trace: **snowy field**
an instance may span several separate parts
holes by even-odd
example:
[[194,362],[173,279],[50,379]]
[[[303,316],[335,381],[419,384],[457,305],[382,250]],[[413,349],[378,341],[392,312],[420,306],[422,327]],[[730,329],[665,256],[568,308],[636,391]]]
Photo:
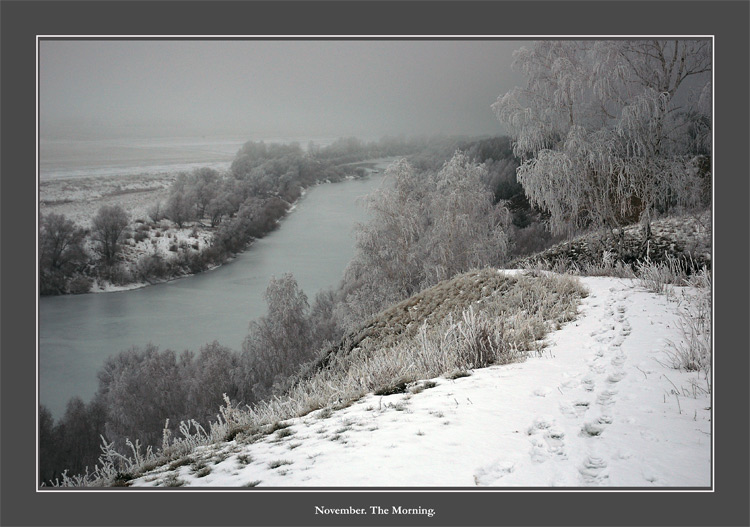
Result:
[[709,487],[712,482],[712,402],[703,373],[676,370],[669,365],[669,347],[681,339],[679,313],[690,300],[691,288],[676,288],[670,297],[647,292],[633,279],[582,277],[591,294],[582,301],[579,318],[549,335],[543,354],[520,363],[477,370],[470,376],[452,380],[441,378],[416,383],[410,393],[381,396],[370,395],[339,411],[321,410],[281,424],[286,426],[252,444],[227,443],[199,448],[185,462],[159,468],[131,482],[133,486],[410,487],[593,487]]
[[39,206],[41,214],[55,213],[64,215],[82,227],[89,228],[92,220],[102,205],[120,205],[126,210],[133,220],[147,218],[147,210],[158,202],[166,203],[169,188],[179,173],[163,173],[161,174],[145,174],[107,178],[92,176],[41,181],[39,185]]

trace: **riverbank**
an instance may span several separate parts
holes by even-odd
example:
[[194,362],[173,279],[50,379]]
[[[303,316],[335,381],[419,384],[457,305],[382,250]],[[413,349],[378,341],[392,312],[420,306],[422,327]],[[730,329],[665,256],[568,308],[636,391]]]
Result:
[[44,296],[39,298],[40,400],[58,420],[64,416],[67,402],[75,396],[87,403],[98,389],[97,373],[107,358],[135,346],[153,345],[179,352],[188,349],[198,352],[201,347],[215,340],[237,351],[248,333],[248,322],[266,314],[267,310],[264,294],[271,278],[288,272],[293,274],[311,302],[319,292],[337,286],[354,252],[354,224],[367,221],[367,212],[361,198],[373,192],[383,181],[382,173],[366,178],[310,187],[292,214],[287,214],[280,227],[254,242],[251,249],[235,256],[230,263],[192,276],[111,294],[91,294]]
[[[211,227],[206,220],[185,221],[182,226],[165,218],[155,217],[154,208],[164,209],[171,187],[179,174],[159,173],[114,178],[98,177],[67,178],[42,181],[39,186],[39,215],[59,214],[72,221],[79,227],[87,231],[91,229],[93,219],[102,206],[120,206],[128,213],[130,222],[124,234],[116,264],[102,274],[95,264],[88,266],[79,287],[70,288],[62,293],[99,293],[132,290],[175,280],[213,269],[233,260],[237,251],[217,257],[207,252],[212,248],[219,225]],[[355,179],[382,171],[393,158],[381,158],[351,164],[346,167],[359,172],[345,176],[344,180]],[[271,230],[293,211],[306,192],[303,188],[297,199],[291,203],[279,199]],[[96,254],[96,243],[87,235],[83,249],[89,254]],[[253,236],[240,253],[255,241]],[[329,178],[316,184],[332,183]]]
[[[91,229],[94,218],[102,206],[121,206],[129,216],[129,223],[121,241],[117,262],[107,279],[94,273],[95,267],[89,266],[86,273],[90,275],[87,290],[75,289],[68,293],[98,293],[131,290],[184,277],[194,273],[181,273],[175,276],[150,276],[145,279],[143,265],[148,260],[166,262],[174,259],[182,252],[199,253],[212,245],[214,230],[199,221],[186,223],[181,227],[165,218],[154,221],[149,212],[159,203],[162,208],[169,197],[169,189],[179,175],[175,173],[159,173],[117,177],[88,177],[57,179],[42,181],[39,186],[39,215],[60,214],[87,232]],[[90,255],[96,254],[95,242],[88,235],[84,242],[84,250]]]

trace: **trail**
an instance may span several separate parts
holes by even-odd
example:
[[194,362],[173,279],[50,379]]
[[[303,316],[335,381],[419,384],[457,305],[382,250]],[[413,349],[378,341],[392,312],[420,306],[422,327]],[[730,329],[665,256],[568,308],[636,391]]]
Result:
[[669,342],[678,340],[678,310],[690,297],[678,290],[672,299],[644,291],[633,279],[581,278],[591,294],[582,301],[579,318],[547,336],[549,345],[541,354],[522,363],[476,370],[471,376],[454,380],[435,378],[436,386],[417,393],[377,397],[372,394],[337,412],[318,411],[286,423],[290,425],[249,446],[231,442],[197,450],[192,463],[172,470],[158,469],[134,481],[134,485],[164,485],[170,476],[184,486],[385,487],[435,486],[440,487],[705,487],[711,485],[711,399],[701,374],[677,371],[665,363]]

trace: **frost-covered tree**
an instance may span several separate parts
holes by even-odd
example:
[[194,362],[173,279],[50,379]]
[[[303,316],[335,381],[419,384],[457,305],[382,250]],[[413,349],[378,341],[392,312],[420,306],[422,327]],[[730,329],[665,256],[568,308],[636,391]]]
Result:
[[709,40],[619,40],[615,41],[541,41],[515,51],[515,64],[528,78],[525,88],[518,87],[499,97],[493,108],[514,139],[514,152],[523,162],[516,175],[532,203],[549,211],[551,228],[558,233],[592,225],[615,227],[641,217],[647,221],[655,208],[693,205],[699,201],[691,159],[710,145],[710,93],[711,47]]
[[388,304],[417,292],[425,277],[423,265],[425,234],[429,226],[429,197],[434,182],[428,177],[420,176],[404,158],[387,167],[384,184],[368,197],[369,222],[356,225],[356,252],[345,273],[345,288],[346,302],[336,308],[337,315],[347,329],[353,329],[364,320]]
[[219,194],[209,201],[204,212],[210,217],[211,227],[216,227],[222,222],[224,218],[230,215],[234,210],[233,206],[228,196],[224,194]]
[[40,221],[39,244],[39,256],[40,290],[42,294],[63,292],[67,281],[75,270],[87,261],[87,256],[83,246],[85,231],[63,215],[52,213],[41,217]]
[[145,348],[135,347],[108,358],[98,373],[99,387],[96,397],[107,410],[106,435],[108,440],[117,442],[118,446],[122,448],[125,438],[138,439],[144,444],[159,445],[165,421],[169,418],[172,423],[178,423],[182,419],[193,417],[187,407],[187,398],[188,387],[185,382],[185,369],[175,352],[171,350],[159,351],[158,347],[148,344]]
[[264,398],[270,395],[273,384],[281,382],[296,371],[300,364],[311,358],[311,353],[317,350],[310,349],[310,324],[308,318],[309,305],[306,294],[301,290],[292,274],[286,273],[280,278],[272,277],[264,295],[268,308],[267,315],[250,323],[248,334],[243,343],[242,357],[245,380],[241,396],[247,402]]
[[61,270],[72,264],[80,263],[85,257],[82,244],[86,233],[72,221],[60,214],[51,213],[42,217],[40,223],[39,258],[43,266],[52,270]]
[[387,284],[397,291],[410,294],[416,290],[424,277],[422,243],[429,225],[429,197],[434,183],[429,177],[421,177],[405,159],[401,159],[387,168],[385,176],[387,183],[370,196],[368,202],[370,222],[358,225],[356,239],[357,259],[362,260],[370,270],[377,270],[379,283],[383,286]]
[[195,215],[198,219],[202,219],[206,215],[206,210],[209,205],[217,196],[221,188],[221,175],[216,170],[206,167],[202,167],[193,171],[188,178],[186,184],[186,191],[189,198],[194,204],[195,208]]
[[505,231],[509,217],[503,204],[494,204],[493,193],[483,182],[488,178],[485,167],[472,161],[463,152],[456,152],[439,171],[419,173],[404,159],[387,168],[385,184],[369,198],[370,222],[357,226],[356,253],[346,272],[344,294],[346,299],[335,310],[343,326],[350,330],[356,329],[366,319],[389,304],[407,297],[442,280],[477,267],[500,264],[508,253]]
[[38,413],[39,467],[39,483],[46,483],[53,480],[57,474],[56,468],[59,455],[60,446],[57,442],[54,420],[49,410],[44,406],[40,404]]
[[98,244],[100,253],[107,264],[112,263],[120,248],[119,243],[129,223],[129,219],[128,215],[122,207],[118,205],[104,205],[98,211],[92,222],[92,237]]
[[310,323],[312,349],[319,349],[324,346],[332,344],[341,337],[341,332],[336,319],[334,310],[338,300],[336,293],[331,289],[318,292],[310,308],[310,313],[308,318]]
[[215,341],[202,347],[195,358],[190,354],[184,354],[180,357],[184,367],[183,383],[187,385],[187,406],[192,417],[208,428],[208,422],[216,419],[219,407],[223,404],[224,393],[233,401],[237,400],[239,393],[237,382],[237,376],[239,365],[239,354]]
[[507,253],[508,243],[505,231],[511,218],[504,207],[493,203],[493,194],[482,182],[487,179],[486,167],[473,163],[463,152],[457,152],[438,173],[430,205],[431,229],[428,239],[424,265],[428,283],[435,283],[471,269],[502,262]]
[[194,200],[190,193],[186,175],[180,174],[170,189],[170,194],[167,200],[164,212],[165,216],[170,220],[176,223],[179,228],[182,228],[185,223],[193,219],[195,215]]

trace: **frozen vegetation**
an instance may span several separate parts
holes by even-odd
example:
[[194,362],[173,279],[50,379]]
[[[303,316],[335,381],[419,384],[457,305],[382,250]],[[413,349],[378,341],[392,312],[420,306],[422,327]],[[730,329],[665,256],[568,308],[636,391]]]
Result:
[[542,272],[487,271],[469,274],[423,293],[421,303],[438,302],[446,290],[462,286],[470,290],[459,304],[473,306],[456,320],[450,316],[429,326],[427,314],[417,314],[409,327],[413,336],[394,341],[390,336],[406,319],[394,319],[398,306],[378,318],[382,330],[359,348],[339,356],[323,370],[317,370],[286,396],[248,410],[225,405],[207,433],[193,421],[181,424],[182,437],[165,432],[162,449],[154,455],[135,448],[128,460],[108,451],[102,459],[108,460],[94,478],[66,481],[70,484],[154,486],[460,486],[660,486],[703,487],[711,485],[710,283],[707,275],[700,275],[679,286],[660,281],[662,293],[653,292],[654,280],[610,277],[564,278]]
[[630,487],[708,487],[711,483],[711,395],[705,372],[673,368],[674,345],[684,345],[680,312],[693,306],[694,289],[674,288],[669,296],[653,294],[631,279],[584,278],[580,280],[590,293],[581,303],[579,318],[548,336],[548,346],[522,362],[470,371],[466,376],[443,376],[409,382],[401,393],[386,395],[368,394],[344,409],[321,409],[302,417],[278,422],[270,433],[236,437],[233,441],[197,448],[186,457],[152,470],[129,482],[134,486],[179,486],[390,487],[433,486],[456,487],[557,487],[615,486]]
[[[500,95],[493,109],[512,137],[422,144],[386,170],[388,184],[369,197],[370,221],[357,227],[356,251],[340,286],[309,299],[291,274],[273,278],[266,291],[267,315],[250,323],[241,351],[213,343],[196,352],[133,348],[110,358],[99,375],[100,387],[93,402],[70,404],[61,426],[40,415],[44,467],[39,479],[67,486],[423,486],[710,487],[712,480],[711,104],[710,41],[614,41],[541,41],[516,51],[516,65],[528,79],[526,85]],[[167,198],[135,230],[132,243],[113,238],[115,247],[137,244],[139,234],[158,250],[165,235],[176,260],[167,264],[157,252],[136,267],[143,276],[163,277],[198,271],[218,263],[270,229],[309,184],[346,177],[367,148],[347,139],[303,156],[299,147],[246,143],[226,175],[207,168],[177,177],[169,186]],[[61,277],[85,262],[87,231],[49,215],[43,227],[43,279]],[[111,264],[125,252],[110,252],[106,240],[123,225],[117,210],[100,209],[89,230],[110,284],[126,271]],[[51,280],[51,292],[70,292],[86,283]],[[71,473],[61,474],[61,462],[76,459]],[[196,223],[213,234],[202,242]],[[86,455],[75,455],[85,436]],[[191,239],[176,232],[188,228]]]

